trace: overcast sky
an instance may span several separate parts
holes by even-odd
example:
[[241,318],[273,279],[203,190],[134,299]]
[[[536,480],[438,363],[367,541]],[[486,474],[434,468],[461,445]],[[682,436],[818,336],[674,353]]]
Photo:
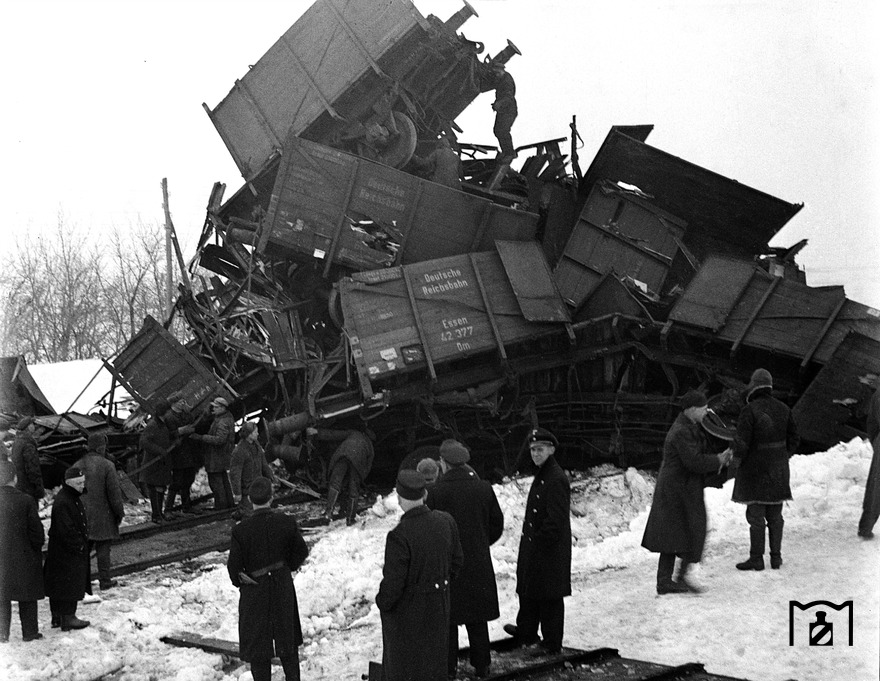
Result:
[[[654,124],[651,145],[784,200],[806,205],[772,242],[781,247],[810,239],[799,259],[811,285],[845,284],[848,297],[880,308],[880,204],[878,60],[875,49],[878,12],[876,0],[819,1],[625,0],[470,0],[481,16],[470,19],[461,30],[495,54],[511,39],[524,52],[508,64],[517,83],[520,114],[513,128],[515,145],[568,134],[571,115],[576,115],[582,142],[581,165],[588,166],[612,124]],[[20,234],[56,225],[57,216],[93,232],[145,222],[163,223],[160,181],[168,177],[174,221],[189,256],[204,220],[204,210],[214,181],[226,182],[228,198],[241,184],[239,173],[201,105],[214,106],[311,3],[297,0],[166,0],[85,1],[14,0],[6,2],[0,53],[4,66],[4,107],[0,138],[4,234]],[[458,118],[464,141],[494,144],[489,93]],[[445,20],[462,6],[461,0],[416,0],[417,8]]]

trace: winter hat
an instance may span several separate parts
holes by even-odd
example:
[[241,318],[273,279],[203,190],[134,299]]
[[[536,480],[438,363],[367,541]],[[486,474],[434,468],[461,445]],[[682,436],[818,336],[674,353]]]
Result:
[[71,466],[65,471],[64,476],[64,480],[68,481],[75,478],[85,477],[85,473],[81,467],[77,466]]
[[543,428],[535,428],[530,431],[528,437],[528,442],[529,446],[536,444],[547,444],[557,448],[558,444],[558,440],[551,432]]
[[9,484],[15,477],[16,473],[15,465],[11,462],[6,460],[0,459],[0,486]]
[[680,406],[682,410],[694,407],[702,407],[708,404],[707,398],[703,392],[696,390],[691,390],[682,397],[680,401]]
[[772,388],[773,384],[772,375],[766,369],[760,368],[754,371],[751,376],[750,381],[746,389],[747,398],[756,390],[762,388]]
[[16,430],[21,431],[25,430],[30,425],[34,422],[33,416],[23,416],[18,422],[16,426]]
[[182,414],[185,413],[189,410],[189,406],[187,402],[182,399],[178,399],[172,403],[171,410],[178,414]]
[[424,477],[426,484],[429,484],[435,482],[439,474],[439,467],[435,459],[429,458],[424,458],[416,465],[416,471],[420,473]]
[[440,446],[440,455],[447,463],[455,465],[463,464],[469,461],[470,455],[466,447],[459,442],[453,439],[445,439]]
[[108,437],[106,433],[102,432],[90,433],[88,437],[87,445],[88,451],[97,451],[103,447],[106,447],[108,443]]
[[251,484],[248,491],[248,495],[251,501],[255,504],[261,505],[266,503],[272,499],[272,485],[270,480],[265,477],[257,477]]
[[239,433],[242,438],[248,437],[251,433],[255,431],[257,427],[255,423],[249,421],[245,421],[239,429]]
[[399,497],[408,500],[417,500],[422,499],[425,489],[426,483],[423,475],[415,470],[405,469],[398,472],[396,490]]
[[218,397],[212,400],[211,405],[220,406],[224,408],[228,409],[229,403],[227,399],[223,397]]

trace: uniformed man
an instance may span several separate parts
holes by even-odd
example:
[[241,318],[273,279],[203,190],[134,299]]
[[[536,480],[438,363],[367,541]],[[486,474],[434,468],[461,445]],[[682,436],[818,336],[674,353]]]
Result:
[[423,476],[415,470],[405,469],[398,473],[396,488],[400,506],[404,512],[397,526],[388,533],[386,541],[383,574],[376,600],[381,617],[383,642],[383,680],[388,681],[447,681],[447,655],[450,615],[449,584],[463,566],[463,556],[456,523],[448,513],[429,509],[424,503],[427,493]]
[[[516,625],[506,624],[504,630],[515,637],[520,645],[526,646],[540,643],[542,650],[537,652],[551,654],[561,651],[564,626],[564,597],[571,595],[571,555],[570,488],[569,480],[554,456],[558,442],[553,434],[541,427],[529,431],[528,440],[531,458],[537,470],[528,496],[517,562],[517,591],[519,603]],[[538,636],[539,625],[543,639]]]

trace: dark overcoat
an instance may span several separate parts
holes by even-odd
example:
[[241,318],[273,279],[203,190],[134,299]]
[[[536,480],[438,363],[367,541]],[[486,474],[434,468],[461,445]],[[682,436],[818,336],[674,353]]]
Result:
[[449,582],[458,574],[463,562],[462,551],[455,522],[449,514],[420,505],[404,513],[398,525],[388,533],[386,540],[383,574],[376,600],[381,617],[383,641],[383,680],[388,681],[446,681],[449,627]]
[[201,468],[202,457],[200,451],[201,444],[187,437],[179,438],[177,433],[178,429],[193,422],[191,412],[177,412],[173,410],[166,414],[165,419],[173,440],[173,445],[169,457],[171,469]]
[[16,469],[17,480],[16,487],[38,500],[44,497],[45,492],[42,477],[38,450],[36,440],[29,431],[24,430],[17,433],[13,443],[10,458]]
[[140,479],[148,485],[156,487],[165,487],[171,483],[171,469],[169,451],[173,443],[172,433],[163,418],[154,416],[150,419],[140,437],[140,447],[143,453],[141,476]]
[[90,451],[75,464],[85,471],[86,485],[81,499],[86,510],[89,529],[89,539],[96,541],[119,538],[119,524],[125,515],[121,489],[114,464],[97,452]]
[[866,426],[868,438],[872,442],[873,454],[863,499],[863,513],[862,520],[866,527],[860,529],[871,530],[880,514],[880,388],[874,394],[870,402]]
[[196,440],[200,440],[206,445],[204,449],[204,466],[206,472],[226,472],[230,469],[231,457],[235,437],[234,418],[230,412],[224,411],[214,417],[207,434],[190,436]]
[[80,601],[86,593],[91,593],[91,581],[87,517],[79,493],[65,483],[56,495],[52,506],[47,555],[44,567],[45,590],[48,597],[59,600]]
[[651,508],[642,541],[642,546],[652,552],[684,555],[692,562],[700,562],[705,544],[707,521],[704,493],[705,478],[719,469],[719,457],[708,451],[708,439],[701,425],[680,413],[669,430],[664,441],[662,462],[655,487]]
[[331,456],[328,469],[332,471],[335,465],[341,460],[346,460],[351,463],[351,468],[358,476],[360,482],[364,481],[371,470],[374,458],[374,445],[367,435],[357,430],[336,430],[320,429],[315,437],[320,440],[342,440]]
[[427,507],[449,513],[457,524],[464,562],[460,572],[452,582],[450,591],[451,621],[456,624],[493,620],[500,616],[496,582],[489,546],[502,536],[504,524],[504,517],[491,484],[480,479],[470,467],[461,466],[449,469],[430,489],[426,503]]
[[571,594],[571,534],[570,511],[570,486],[568,478],[554,456],[550,456],[536,473],[528,495],[517,562],[517,594],[530,599],[547,600],[562,598]]
[[44,531],[38,515],[37,504],[33,497],[12,486],[7,485],[0,487],[0,601],[35,601],[45,597],[42,569],[42,548],[44,540]]
[[252,482],[258,477],[265,477],[271,480],[274,476],[271,467],[266,460],[263,448],[258,442],[250,442],[246,437],[238,443],[232,453],[230,469],[230,481],[233,494],[237,496],[246,495]]
[[[263,661],[293,653],[303,640],[296,593],[291,572],[297,570],[308,556],[308,550],[294,517],[269,509],[259,509],[233,528],[227,566],[231,581],[240,590],[239,607],[239,638],[241,659],[245,661]],[[255,577],[256,585],[242,583],[240,572],[249,574],[280,562],[285,565],[267,574]]]
[[789,459],[799,443],[795,422],[789,407],[773,397],[768,389],[758,389],[751,397],[739,416],[733,443],[734,461],[737,470],[732,497],[733,501],[741,503],[779,503],[791,499]]

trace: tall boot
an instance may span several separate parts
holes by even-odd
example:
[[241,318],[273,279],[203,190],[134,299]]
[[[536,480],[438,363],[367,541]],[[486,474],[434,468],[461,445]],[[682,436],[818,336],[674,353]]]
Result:
[[683,593],[688,591],[687,587],[679,584],[673,581],[672,577],[675,564],[675,554],[669,553],[661,553],[658,560],[657,581],[656,590],[658,595],[674,593]]
[[151,520],[155,523],[162,523],[165,519],[162,512],[164,492],[152,486],[150,489],[151,513]]
[[340,491],[335,489],[331,488],[328,491],[328,495],[327,502],[325,510],[324,515],[328,520],[332,519],[332,514]]
[[165,497],[163,513],[167,516],[171,514],[174,504],[176,497],[176,491],[172,488],[170,488],[166,498]]
[[751,524],[750,529],[750,555],[749,560],[736,564],[736,568],[740,570],[747,570],[760,571],[764,569],[764,561],[763,557],[765,545],[765,531],[763,527],[757,527]]
[[781,555],[781,545],[782,543],[784,522],[780,512],[779,517],[768,521],[769,548],[770,554],[770,565],[772,569],[779,569],[782,565],[783,561]]
[[356,520],[357,508],[357,498],[349,499],[349,506],[346,521],[346,525],[350,526],[354,524]]

